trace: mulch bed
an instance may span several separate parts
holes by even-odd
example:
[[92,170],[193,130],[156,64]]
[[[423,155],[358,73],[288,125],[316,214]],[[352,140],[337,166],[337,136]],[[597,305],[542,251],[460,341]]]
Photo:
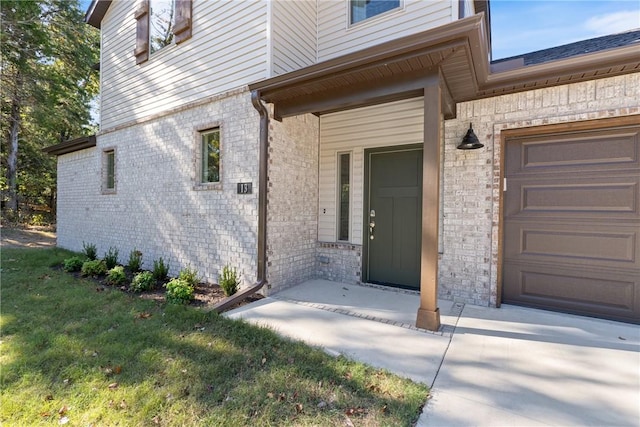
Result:
[[[196,285],[194,289],[194,299],[187,305],[207,310],[212,308],[219,302],[225,299],[226,297],[220,285],[201,282]],[[165,291],[161,284],[154,290],[135,293],[130,290],[128,285],[124,286],[111,286],[106,281],[106,276],[92,277],[87,277],[83,276],[78,272],[68,273],[76,277],[91,280],[95,283],[97,293],[101,292],[109,288],[117,289],[128,294],[144,299],[152,300],[163,303],[165,302]],[[254,294],[245,298],[241,301],[225,310],[226,311],[263,299],[265,297],[260,294]],[[126,267],[125,270],[129,284],[133,278],[133,274]],[[58,270],[63,270],[61,265],[52,268]]]

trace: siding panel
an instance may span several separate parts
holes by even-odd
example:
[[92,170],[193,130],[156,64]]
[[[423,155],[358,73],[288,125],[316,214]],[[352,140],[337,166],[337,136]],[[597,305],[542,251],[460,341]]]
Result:
[[390,103],[340,112],[322,116],[320,120],[320,158],[318,236],[321,242],[335,242],[337,238],[337,152],[352,152],[351,229],[350,243],[362,244],[363,222],[364,160],[364,149],[370,148],[423,143],[423,97]]
[[271,3],[272,31],[272,75],[278,75],[314,64],[317,58],[316,0],[302,0],[294,1],[278,0]]
[[193,5],[193,37],[179,46],[171,45],[154,54],[146,63],[136,66],[133,51],[135,44],[135,21],[132,15],[137,4],[132,1],[113,2],[102,23],[102,41],[103,45],[101,70],[102,90],[101,128],[108,129],[123,123],[151,115],[209,96],[242,86],[267,77],[267,5],[264,1],[220,2],[194,0]]
[[349,25],[348,1],[318,1],[318,61],[323,61],[385,42],[449,23],[458,18],[452,16],[452,1],[433,1],[405,0],[400,8],[379,16],[371,18],[354,25]]

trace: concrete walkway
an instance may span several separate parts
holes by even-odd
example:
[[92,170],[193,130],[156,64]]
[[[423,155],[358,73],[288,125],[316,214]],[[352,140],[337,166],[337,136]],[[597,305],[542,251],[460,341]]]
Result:
[[238,318],[269,327],[286,336],[325,348],[330,354],[342,354],[430,385],[432,398],[428,400],[417,426],[532,426],[551,425],[640,426],[640,329],[634,325],[510,306],[494,309],[440,301],[442,328],[437,334],[412,327],[419,302],[418,294],[314,280],[227,313],[229,317]]

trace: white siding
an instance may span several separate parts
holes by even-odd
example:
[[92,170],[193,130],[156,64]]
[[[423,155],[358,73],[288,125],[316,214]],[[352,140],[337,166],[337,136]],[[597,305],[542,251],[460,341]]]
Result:
[[351,215],[351,231],[350,242],[354,244],[362,244],[363,224],[364,150],[370,148],[422,143],[424,134],[423,97],[351,110],[320,116],[320,156],[318,234],[319,241],[332,242],[337,241],[337,153],[352,152]]
[[472,0],[464,0],[463,5],[462,18],[466,17],[471,16],[475,14],[475,8],[474,1]]
[[242,86],[267,77],[267,4],[263,1],[213,1],[193,0],[193,37],[179,45],[171,45],[152,55],[148,61],[136,66],[133,52],[135,45],[136,23],[133,14],[138,2],[130,1],[119,1],[113,2],[102,23],[102,113],[101,121],[102,129],[108,129],[120,124],[158,113],[196,100]]
[[452,16],[452,3],[458,0],[437,0],[433,1],[409,0],[402,0],[400,8],[366,20],[353,25],[349,25],[349,1],[330,0],[326,1],[318,0],[318,60],[323,61],[385,42],[449,23],[458,18]]
[[299,0],[295,1],[285,0],[276,0],[271,2],[272,65],[271,75],[279,75],[314,64],[317,59],[317,0]]

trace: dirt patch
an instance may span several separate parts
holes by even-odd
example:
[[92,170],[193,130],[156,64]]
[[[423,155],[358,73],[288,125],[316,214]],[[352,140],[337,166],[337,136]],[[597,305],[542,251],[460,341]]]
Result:
[[10,228],[3,226],[0,230],[0,247],[5,248],[47,248],[56,246],[56,233],[47,228],[40,228],[36,227],[28,228]]

